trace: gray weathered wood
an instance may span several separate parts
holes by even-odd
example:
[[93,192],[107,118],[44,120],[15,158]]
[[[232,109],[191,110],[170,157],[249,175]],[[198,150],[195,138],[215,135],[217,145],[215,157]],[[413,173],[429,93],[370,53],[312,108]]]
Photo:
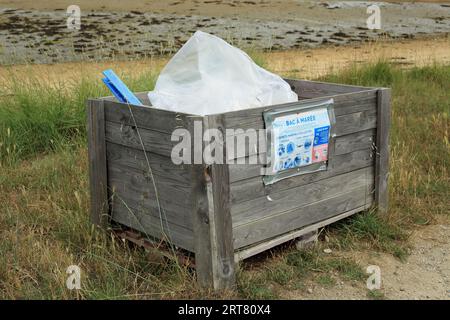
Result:
[[[329,198],[325,198],[319,201],[300,208],[296,208],[290,211],[278,213],[265,218],[247,223],[239,226],[233,229],[234,241],[234,247],[237,249],[295,230],[317,222],[363,206],[369,206],[373,201],[373,196],[367,192],[368,186],[362,186]],[[372,189],[371,185],[368,189]]]
[[[227,155],[228,163],[234,163],[238,164],[240,160],[244,163],[248,163],[248,159],[244,159],[250,156],[259,155],[259,156],[253,159],[258,159],[258,163],[263,163],[266,158],[265,152],[266,144],[266,137],[263,133],[262,135],[256,134],[250,139],[245,133],[234,136],[226,136],[227,142],[234,138],[234,150],[227,150]],[[365,149],[372,147],[374,140],[376,130],[374,128],[343,135],[337,135],[335,138],[331,139],[335,144],[334,149],[328,148],[338,155],[352,152],[353,151]],[[237,145],[244,143],[241,141],[245,141],[245,150],[240,151],[240,155],[237,151]],[[354,121],[355,130],[360,128],[359,121]],[[339,130],[339,124],[344,125],[343,121],[336,124],[338,127],[338,132],[344,130],[344,128]],[[353,131],[348,129],[348,124],[346,124],[346,130]]]
[[[144,128],[165,133],[172,134],[173,131],[178,128],[184,128],[188,129],[191,127],[194,120],[201,120],[201,117],[158,109],[147,106],[135,106],[117,102],[115,101],[104,101],[105,113],[105,117],[106,121],[114,122],[133,126],[137,125],[138,128]],[[130,107],[132,111],[131,115],[130,111]],[[134,116],[134,121],[133,119],[132,114]]]
[[[194,220],[196,251],[196,258],[197,272],[199,279],[202,283],[207,283],[215,289],[221,289],[233,287],[235,280],[234,249],[233,245],[232,224],[230,209],[229,176],[227,164],[215,164],[202,165],[203,169],[198,169],[198,175],[196,179],[203,181],[200,184],[194,181],[194,186],[195,198],[198,203],[194,215]],[[220,116],[206,116],[203,123],[205,130],[214,128],[219,129],[223,136],[224,127]],[[224,161],[225,157],[221,160]]]
[[[355,166],[355,168],[359,168],[367,166],[373,163],[373,152],[370,148],[365,150],[360,150],[345,154],[337,155],[330,157],[328,165],[328,170],[334,170],[343,166],[347,162],[351,162],[351,165]],[[230,179],[231,183],[257,177],[261,178],[261,171],[265,165],[259,164],[252,165],[239,164],[229,165],[230,175]],[[302,178],[308,176],[315,177],[316,172],[311,174],[298,176]],[[282,184],[284,180],[277,182],[278,185]],[[308,177],[303,179],[309,179]]]
[[344,193],[357,187],[374,185],[374,174],[372,166],[362,169],[335,176],[302,186],[280,191],[276,188],[271,190],[264,196],[233,205],[231,209],[231,213],[233,218],[233,227],[235,228],[241,225],[249,223],[274,215],[308,205],[339,194]]
[[375,192],[375,200],[379,211],[383,213],[388,211],[388,199],[389,195],[388,188],[389,166],[389,139],[390,117],[390,99],[391,93],[390,89],[379,89],[378,94],[377,121],[377,139],[376,143],[375,184],[376,187]]
[[171,141],[171,134],[156,131],[143,128],[137,128],[134,126],[107,121],[105,125],[105,133],[106,141],[126,146],[140,150],[142,150],[142,143],[146,151],[161,155],[169,158],[170,159],[172,150],[175,145],[179,143],[178,141]]
[[91,199],[90,203],[91,207],[91,222],[102,227],[106,227],[108,220],[108,203],[107,180],[107,166],[106,157],[105,134],[105,127],[104,108],[103,101],[99,100],[88,100],[87,105],[88,155],[89,159],[89,171],[90,191]]
[[111,213],[113,220],[121,224],[139,231],[146,235],[150,240],[155,239],[163,239],[169,243],[192,252],[194,251],[193,238],[193,233],[188,229],[171,223],[167,223],[153,216],[148,214],[147,210],[140,208],[135,208],[127,205],[115,198],[114,197]]
[[[160,214],[156,198],[156,194],[151,177],[147,172],[124,166],[110,161],[108,168],[109,191],[110,197],[114,199],[118,202],[124,202],[125,204],[134,208],[141,208],[149,215],[159,219]],[[191,206],[191,201],[186,195],[190,190],[190,186],[169,177],[152,174],[157,188],[158,196],[163,213],[163,219],[171,223],[179,225],[188,229],[192,229],[191,219],[189,213]]]
[[261,175],[244,180],[237,181],[232,183],[230,188],[231,192],[231,201],[232,205],[242,202],[267,195],[267,194],[276,190],[280,191],[294,188],[312,183],[338,175],[368,167],[373,165],[373,158],[370,157],[372,153],[372,149],[365,149],[367,150],[357,151],[353,154],[339,155],[331,158],[328,170],[302,175],[296,176],[282,180],[272,185],[264,185]]
[[349,85],[338,84],[325,82],[303,80],[285,79],[291,86],[291,89],[296,92],[299,97],[307,99],[326,96],[335,94],[352,93],[370,90],[371,88]]
[[190,185],[192,177],[191,174],[192,167],[188,164],[183,164],[177,165],[172,162],[170,158],[149,152],[146,152],[147,158],[144,154],[144,151],[114,143],[108,142],[106,143],[107,153],[107,161],[119,166],[128,167],[140,170],[146,176],[149,170],[147,160],[148,159],[152,170],[155,175],[165,177],[178,182],[183,185]]
[[[302,105],[305,101],[300,101],[281,105],[248,109],[230,112],[223,114],[224,122],[224,127],[228,129],[238,128],[246,130],[247,129],[260,129],[264,128],[263,112],[274,108],[287,107]],[[327,98],[334,98],[334,109],[336,116],[348,114],[356,112],[363,112],[372,110],[376,113],[376,107],[375,102],[377,91],[376,89],[372,89],[361,92],[332,95]],[[311,102],[323,101],[323,98],[316,98],[306,101]]]
[[321,221],[300,229],[280,235],[274,237],[274,238],[254,244],[248,246],[240,249],[236,251],[235,255],[235,259],[236,263],[240,261],[255,255],[272,248],[281,244],[299,237],[310,232],[324,227],[340,220],[348,217],[354,214],[362,211],[368,209],[371,205],[365,205],[357,208]]

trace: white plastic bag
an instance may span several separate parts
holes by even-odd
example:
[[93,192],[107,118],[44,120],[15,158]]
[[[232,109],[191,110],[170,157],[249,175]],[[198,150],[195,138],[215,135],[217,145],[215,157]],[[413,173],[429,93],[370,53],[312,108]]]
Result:
[[247,54],[215,36],[203,32],[197,31],[174,56],[168,63],[159,76],[154,90],[148,94],[151,103],[154,107],[172,111],[201,115],[213,114],[297,101],[297,95],[291,90],[290,85],[280,77],[265,70],[255,64]]

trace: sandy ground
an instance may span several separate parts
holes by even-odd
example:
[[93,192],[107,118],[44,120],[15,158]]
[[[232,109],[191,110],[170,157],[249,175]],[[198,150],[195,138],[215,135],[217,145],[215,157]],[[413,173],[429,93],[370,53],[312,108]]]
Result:
[[[383,59],[392,63],[407,67],[414,65],[419,66],[429,65],[435,63],[450,63],[450,38],[443,37],[434,39],[383,41],[347,46],[292,50],[276,52],[269,52],[264,55],[268,69],[278,74],[306,79],[314,79],[333,71],[337,72],[353,64],[373,62]],[[101,71],[112,67],[116,72],[137,75],[148,72],[161,70],[169,58],[153,58],[128,61],[77,62],[50,64],[43,65],[41,64],[0,66],[0,77],[9,77],[12,73],[20,77],[21,74],[40,74],[40,80],[52,83],[65,81],[69,85],[75,79],[79,79],[84,76],[89,78],[96,74],[100,79]]]
[[[402,263],[391,255],[371,252],[354,252],[347,254],[362,266],[377,265],[381,270],[381,291],[386,299],[429,299],[450,300],[450,219],[442,217],[437,224],[423,227],[415,231],[410,240],[412,248],[411,253],[406,262]],[[366,299],[368,290],[364,283],[359,283],[339,280],[336,286],[326,288],[315,283],[309,283],[304,290],[282,292],[282,297],[289,299]]]
[[450,32],[450,2],[431,3],[417,2],[412,3],[400,2],[389,3],[375,2],[381,8],[382,30],[367,30],[367,15],[366,8],[374,2],[362,1],[286,1],[264,0],[242,1],[231,0],[145,1],[77,1],[82,13],[80,30],[68,30],[66,8],[73,1],[22,1],[0,0],[0,63],[14,63],[20,61],[47,63],[51,62],[74,61],[82,59],[128,58],[140,58],[157,54],[172,54],[198,29],[215,34],[240,47],[266,50],[308,48],[326,45],[341,45],[357,43],[381,38],[388,39],[416,38],[432,34],[446,34]]

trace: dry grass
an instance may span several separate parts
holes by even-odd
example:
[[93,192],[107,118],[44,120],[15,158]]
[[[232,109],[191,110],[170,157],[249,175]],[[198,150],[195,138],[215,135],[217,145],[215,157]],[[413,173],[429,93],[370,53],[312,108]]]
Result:
[[[82,101],[86,96],[105,94],[104,90],[96,83],[97,75],[80,83],[73,78],[63,82],[64,93],[57,99],[48,99],[55,91],[42,89],[49,87],[57,89],[59,85],[34,82],[16,75],[16,80],[28,85],[25,91],[10,82],[11,78],[2,78],[1,88],[8,88],[8,95],[0,100],[0,113],[8,112],[8,117],[0,117],[0,144],[2,164],[0,178],[0,298],[72,299],[76,298],[93,299],[190,298],[218,297],[277,298],[279,288],[301,288],[306,278],[333,286],[336,276],[361,282],[361,268],[351,260],[325,257],[320,250],[308,253],[300,252],[288,245],[268,253],[265,259],[244,264],[239,277],[239,285],[237,291],[215,294],[196,287],[194,274],[171,259],[148,256],[143,250],[131,246],[93,228],[88,221],[88,195],[86,146],[84,132],[84,108]],[[390,214],[383,218],[369,214],[350,219],[330,230],[328,234],[335,246],[335,253],[356,247],[387,251],[403,259],[407,259],[407,232],[418,226],[433,222],[436,215],[448,215],[450,211],[449,197],[450,181],[450,148],[449,137],[450,93],[448,89],[450,67],[437,65],[406,70],[382,62],[358,67],[350,67],[339,73],[326,76],[325,80],[366,85],[388,86],[393,88],[393,116],[391,144],[391,175],[390,179],[391,207]],[[71,264],[80,265],[82,272],[82,290],[75,292],[65,289],[66,269]],[[125,76],[135,89],[148,88],[155,79],[144,74],[134,78],[125,72]],[[78,129],[66,131],[64,126],[54,125],[65,119],[73,119]],[[260,57],[260,63],[270,67],[271,54]],[[39,134],[40,148],[29,144]],[[58,110],[57,116],[45,117],[47,110]],[[6,154],[5,141],[16,146]],[[33,118],[38,113],[45,113],[37,123]]]

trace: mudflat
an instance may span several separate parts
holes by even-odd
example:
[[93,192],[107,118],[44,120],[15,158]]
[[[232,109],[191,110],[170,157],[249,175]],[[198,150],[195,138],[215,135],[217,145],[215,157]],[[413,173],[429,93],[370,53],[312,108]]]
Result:
[[22,1],[0,0],[0,63],[7,64],[20,62],[43,63],[64,62],[90,59],[95,60],[125,58],[139,58],[163,54],[172,54],[197,30],[213,33],[244,49],[271,50],[305,48],[333,45],[345,45],[381,39],[406,39],[450,33],[450,1],[394,2],[375,2],[381,8],[381,30],[368,30],[367,25],[367,7],[373,3],[369,1],[288,1],[256,0],[240,1],[232,0],[144,1],[85,1],[77,1],[81,11],[81,30],[72,30],[67,27],[67,7],[74,1]]

